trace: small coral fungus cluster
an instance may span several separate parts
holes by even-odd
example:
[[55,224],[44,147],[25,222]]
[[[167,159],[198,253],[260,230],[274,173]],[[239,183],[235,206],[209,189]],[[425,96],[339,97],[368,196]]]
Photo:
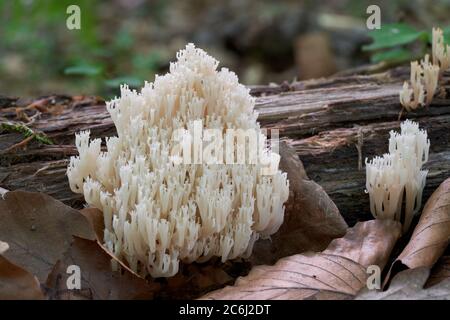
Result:
[[414,110],[420,107],[427,106],[431,103],[434,95],[438,86],[438,81],[443,71],[447,70],[450,66],[450,45],[444,46],[444,39],[442,30],[438,28],[433,28],[432,37],[432,62],[427,54],[424,59],[419,62],[415,61],[411,63],[411,69],[410,82],[405,82],[401,91],[400,92],[400,101],[403,107],[408,111]]
[[[80,155],[71,158],[67,172],[71,188],[74,192],[83,193],[87,203],[102,210],[105,224],[104,241],[107,248],[139,274],[157,277],[168,277],[177,273],[180,260],[186,262],[203,261],[218,255],[223,261],[250,254],[254,241],[261,237],[267,237],[277,231],[283,221],[284,206],[289,194],[287,176],[278,169],[279,156],[267,147],[267,138],[261,131],[254,108],[254,100],[244,86],[239,84],[237,75],[224,68],[217,72],[218,61],[191,44],[177,54],[177,61],[170,64],[170,72],[162,76],[157,76],[153,83],[146,83],[141,92],[131,91],[125,85],[121,89],[121,97],[108,103],[107,108],[117,129],[117,137],[106,138],[107,151],[101,152],[101,139],[89,140],[90,132],[82,132],[76,135],[76,146]],[[188,130],[196,120],[201,120],[204,129],[214,129],[224,133],[230,129],[254,130],[261,141],[258,144],[266,146],[263,152],[276,170],[270,175],[264,175],[259,164],[232,164],[176,163],[171,159],[177,145],[173,140],[174,131]]]
[[381,157],[376,157],[369,161],[366,158],[366,188],[370,196],[370,208],[374,217],[378,219],[387,219],[399,221],[403,224],[403,231],[408,230],[414,215],[420,210],[423,188],[424,188],[428,171],[422,169],[422,165],[428,161],[428,157],[430,142],[427,137],[427,132],[419,129],[418,123],[407,120],[401,124],[401,133],[391,131],[389,141],[389,153],[385,154]]

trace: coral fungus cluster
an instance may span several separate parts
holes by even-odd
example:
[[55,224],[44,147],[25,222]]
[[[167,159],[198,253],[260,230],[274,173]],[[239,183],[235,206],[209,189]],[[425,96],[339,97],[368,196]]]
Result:
[[403,88],[400,92],[400,102],[407,111],[411,111],[423,106],[427,106],[431,103],[438,86],[438,81],[443,71],[447,70],[450,66],[450,45],[444,46],[444,39],[442,30],[438,28],[433,28],[432,35],[432,60],[430,63],[429,55],[425,55],[425,58],[419,62],[415,61],[411,62],[411,67],[410,82],[404,82]]
[[376,157],[369,161],[366,158],[366,188],[370,197],[370,206],[371,212],[376,219],[387,219],[399,221],[403,224],[403,231],[408,230],[414,215],[420,210],[423,188],[424,188],[428,171],[422,169],[422,165],[428,161],[428,157],[430,142],[427,137],[427,132],[420,129],[418,123],[407,120],[401,124],[401,133],[391,131],[389,141],[389,153],[385,154],[381,157]]
[[[254,241],[261,237],[267,237],[277,231],[283,221],[284,206],[289,194],[287,176],[278,169],[279,156],[267,147],[267,137],[262,134],[254,107],[255,102],[245,87],[239,83],[236,75],[225,68],[216,71],[219,62],[203,51],[190,44],[177,54],[177,61],[170,64],[170,72],[162,76],[157,76],[153,83],[146,83],[140,92],[129,90],[127,86],[121,87],[121,96],[106,104],[117,131],[117,137],[106,138],[107,151],[101,152],[101,139],[89,140],[90,132],[81,132],[76,135],[76,146],[80,155],[71,158],[67,172],[71,188],[74,192],[83,193],[87,203],[102,210],[105,224],[104,241],[107,248],[139,274],[160,277],[172,276],[178,272],[179,262],[205,261],[214,256],[219,256],[223,261],[250,254]],[[261,170],[261,164],[236,164],[176,163],[172,160],[178,144],[173,141],[175,131],[187,130],[200,119],[203,128],[219,130],[224,133],[230,129],[254,130],[259,138],[259,145],[266,146],[263,151],[271,166],[277,168],[272,175],[265,175]]]

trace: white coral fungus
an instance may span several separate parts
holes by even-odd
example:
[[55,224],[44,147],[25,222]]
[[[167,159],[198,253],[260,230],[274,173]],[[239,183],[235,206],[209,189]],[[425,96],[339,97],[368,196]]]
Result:
[[382,219],[387,219],[399,221],[403,224],[403,231],[408,230],[413,217],[420,209],[423,189],[424,188],[428,171],[421,169],[423,164],[428,161],[428,156],[430,143],[427,137],[427,132],[419,129],[418,123],[407,120],[401,124],[401,133],[390,131],[389,152],[381,157],[376,157],[370,161],[366,160],[366,188],[369,193],[370,199],[370,206],[371,212],[375,218]]
[[400,92],[400,101],[407,111],[414,110],[425,105],[429,105],[432,101],[438,85],[439,69],[438,65],[433,65],[429,60],[429,55],[426,55],[424,59],[420,61],[420,65],[417,61],[411,62],[411,69],[410,80],[411,88],[409,88],[408,82],[404,82],[403,88]]
[[71,188],[74,192],[83,193],[87,203],[102,210],[105,224],[104,241],[107,248],[142,276],[149,274],[154,277],[169,277],[177,273],[180,262],[204,261],[218,255],[224,261],[249,254],[258,236],[267,237],[277,231],[284,219],[284,202],[288,199],[289,190],[287,176],[278,169],[279,156],[266,147],[265,153],[277,169],[272,176],[262,175],[259,164],[176,164],[170,159],[175,146],[172,140],[174,132],[179,129],[188,130],[193,121],[201,119],[204,128],[220,129],[225,134],[226,129],[254,129],[263,140],[261,144],[266,145],[266,138],[261,132],[254,109],[254,100],[244,86],[238,83],[237,75],[224,68],[217,72],[218,61],[191,44],[177,54],[177,61],[170,64],[170,72],[163,76],[156,76],[154,83],[145,83],[140,93],[129,90],[127,86],[121,86],[121,96],[106,104],[117,130],[117,137],[106,138],[107,151],[101,152],[101,139],[89,140],[89,132],[81,132],[76,135],[76,146],[80,156],[71,157],[67,172]]
[[400,92],[400,102],[404,108],[408,111],[414,110],[421,107],[430,105],[432,101],[438,85],[438,81],[444,71],[450,68],[450,45],[445,45],[444,40],[443,31],[438,28],[432,28],[432,60],[430,63],[429,55],[425,55],[425,57],[419,64],[417,61],[411,62],[410,82],[404,82],[403,88]]
[[447,70],[450,66],[450,46],[444,44],[444,38],[442,29],[438,28],[433,28],[432,33],[432,56],[433,64],[440,68],[440,73]]

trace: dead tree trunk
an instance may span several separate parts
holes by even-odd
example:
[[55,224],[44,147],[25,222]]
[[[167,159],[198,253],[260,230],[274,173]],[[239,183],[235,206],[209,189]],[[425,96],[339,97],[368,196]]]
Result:
[[[401,68],[374,75],[358,75],[337,77],[278,85],[253,87],[250,92],[257,97],[256,106],[262,127],[279,129],[281,138],[294,147],[303,162],[308,175],[326,190],[350,225],[369,216],[368,195],[364,193],[365,185],[364,158],[387,153],[389,130],[399,130],[399,115],[401,111],[398,95],[402,82],[409,77],[409,69]],[[77,154],[74,144],[74,132],[89,129],[93,138],[115,135],[115,129],[102,100],[95,97],[52,96],[33,101],[0,97],[0,166],[0,187],[11,190],[20,189],[44,192],[73,206],[79,207],[83,204],[81,196],[70,191],[65,173],[69,156]],[[429,108],[402,115],[401,119],[409,118],[419,122],[428,132],[431,143],[429,162],[425,166],[429,171],[424,196],[424,202],[436,187],[450,175],[450,104],[448,83],[450,78],[446,75],[443,82],[444,86]],[[43,132],[54,143],[50,145],[39,142],[39,132]],[[31,135],[24,141],[25,128],[19,124],[25,124],[31,131],[26,134]]]

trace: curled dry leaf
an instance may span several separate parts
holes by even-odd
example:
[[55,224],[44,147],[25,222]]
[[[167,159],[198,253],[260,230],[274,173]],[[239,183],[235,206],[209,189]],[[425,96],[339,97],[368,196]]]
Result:
[[72,234],[89,239],[96,239],[88,222],[78,211],[71,208],[45,194],[39,193],[19,191],[11,191],[5,194],[4,199],[0,199],[0,238],[9,244],[9,249],[3,253],[4,257],[16,265],[37,276],[39,281],[44,282],[56,262],[69,246],[72,240]]
[[284,221],[279,230],[270,239],[256,241],[251,258],[252,264],[273,264],[280,258],[307,251],[323,251],[333,239],[344,236],[348,226],[334,203],[320,185],[308,178],[302,163],[294,149],[284,143],[280,143],[280,169],[287,173],[290,186],[290,195],[286,205]]
[[25,270],[17,266],[9,261],[4,257],[0,255],[0,300],[16,300],[23,299],[30,300],[43,299],[44,296],[40,288],[40,284],[36,277]]
[[[159,285],[155,284],[148,284],[144,279],[140,278],[123,268],[121,271],[113,272],[111,266],[111,258],[96,241],[87,240],[75,236],[72,244],[62,258],[55,266],[49,276],[46,283],[49,299],[98,299],[109,300],[122,299],[126,300],[131,299],[149,299],[153,298],[155,292],[159,290]],[[79,266],[81,278],[81,290],[68,290],[67,283],[71,274],[67,274],[67,268],[72,265]]]
[[407,270],[401,272],[395,275],[392,280],[388,290],[384,291],[371,290],[364,288],[355,299],[360,300],[446,300],[450,299],[450,278],[447,279],[427,289],[424,289],[424,285],[430,273],[429,267],[420,267],[419,268]]
[[426,267],[430,269],[436,262],[446,249],[450,241],[450,178],[447,178],[434,192],[428,200],[424,207],[422,214],[408,244],[394,262],[387,278],[386,282],[397,273],[407,268],[412,269],[420,267]]
[[215,291],[203,297],[203,299],[253,299],[257,300],[264,299],[347,299],[351,298],[366,285],[367,276],[366,269],[369,265],[377,263],[382,269],[385,264],[390,252],[401,233],[401,226],[398,222],[378,220],[357,223],[343,238],[333,240],[324,252],[318,253],[299,254],[281,259],[274,266],[258,266],[252,269],[249,275],[238,279],[234,286]]

